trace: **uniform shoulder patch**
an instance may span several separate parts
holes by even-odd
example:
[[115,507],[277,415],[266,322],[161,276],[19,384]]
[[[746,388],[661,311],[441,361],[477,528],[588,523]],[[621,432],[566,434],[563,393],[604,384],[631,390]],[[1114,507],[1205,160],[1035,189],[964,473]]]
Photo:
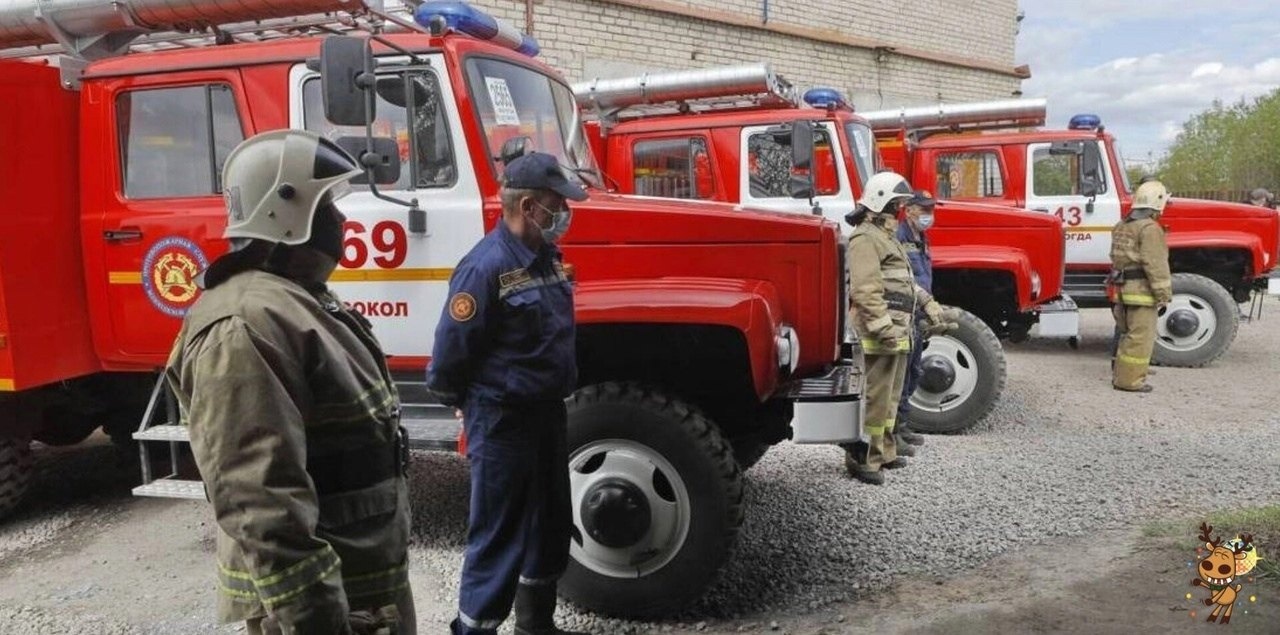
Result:
[[476,300],[471,294],[464,292],[458,292],[450,299],[449,306],[450,315],[456,322],[466,322],[473,318],[477,309]]

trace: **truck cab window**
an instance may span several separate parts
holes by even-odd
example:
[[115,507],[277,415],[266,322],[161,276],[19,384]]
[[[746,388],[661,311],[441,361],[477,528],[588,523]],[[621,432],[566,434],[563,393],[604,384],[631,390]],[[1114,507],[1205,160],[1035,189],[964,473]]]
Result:
[[117,126],[123,179],[122,188],[126,198],[139,199],[210,196],[221,192],[220,174],[226,158],[244,137],[232,90],[225,84],[202,85],[123,92],[116,99]]
[[[790,198],[789,184],[792,171],[792,152],[790,147],[780,143],[768,134],[752,134],[748,140],[748,175],[751,196],[757,198]],[[815,194],[821,196],[835,195],[840,192],[839,178],[835,162],[835,155],[829,132],[821,128],[814,133],[815,150],[813,163]]]
[[974,152],[940,154],[936,160],[936,194],[942,198],[998,198],[1004,195],[1003,176],[998,155],[994,151]]
[[714,195],[714,185],[706,142],[702,137],[640,141],[635,144],[633,151],[633,186],[635,194],[671,198],[694,199],[707,199]]
[[[389,74],[378,77],[376,91],[378,96],[377,117],[373,125],[373,136],[393,139],[397,142],[402,169],[399,181],[389,189],[401,190],[448,187],[456,182],[456,170],[448,121],[440,90],[439,81],[434,73],[416,71],[405,74]],[[346,136],[364,137],[365,131],[361,126],[336,126],[324,117],[322,87],[318,77],[306,81],[303,86],[304,124],[306,128],[333,140]],[[408,108],[412,102],[412,114]]]
[[[1081,196],[1081,173],[1082,157],[1078,154],[1052,154],[1047,146],[1035,150],[1032,155],[1032,193],[1037,196]],[[1107,189],[1104,171],[1098,185],[1098,194],[1106,193]]]

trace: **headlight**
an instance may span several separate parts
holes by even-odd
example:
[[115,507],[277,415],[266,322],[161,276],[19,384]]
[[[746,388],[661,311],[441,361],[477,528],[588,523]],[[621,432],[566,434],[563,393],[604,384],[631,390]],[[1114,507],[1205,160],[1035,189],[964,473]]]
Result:
[[776,337],[777,362],[779,369],[789,374],[795,371],[799,358],[799,340],[793,328],[784,325],[780,329]]
[[1033,298],[1039,298],[1042,288],[1042,281],[1038,272],[1032,272],[1031,277],[1031,294]]

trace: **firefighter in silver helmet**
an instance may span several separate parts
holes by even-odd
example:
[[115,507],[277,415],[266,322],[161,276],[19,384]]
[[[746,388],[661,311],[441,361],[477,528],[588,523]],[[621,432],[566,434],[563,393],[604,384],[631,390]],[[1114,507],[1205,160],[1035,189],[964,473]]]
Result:
[[1154,389],[1146,381],[1155,339],[1158,309],[1172,300],[1172,280],[1164,229],[1158,221],[1171,196],[1159,180],[1146,180],[1136,189],[1130,213],[1113,228],[1110,256],[1112,267],[1108,282],[1108,294],[1112,304],[1118,338],[1113,365],[1113,387],[1118,390],[1134,392],[1150,392]]
[[410,522],[406,481],[407,446],[399,421],[398,398],[380,347],[365,319],[347,310],[325,284],[342,256],[342,214],[334,204],[360,170],[352,158],[331,142],[309,131],[285,130],[261,134],[244,141],[229,156],[222,176],[231,250],[200,275],[204,293],[187,314],[165,372],[179,405],[217,522],[218,616],[225,622],[244,620],[250,633],[414,633],[415,620],[406,564]]
[[893,172],[880,172],[869,179],[855,211],[845,218],[854,228],[848,246],[849,285],[851,302],[850,319],[859,339],[865,365],[866,388],[865,431],[869,441],[854,443],[847,447],[846,466],[851,476],[863,482],[880,485],[885,480],[881,470],[905,467],[906,459],[898,456],[893,432],[909,359],[913,321],[918,308],[922,308],[933,329],[950,329],[955,320],[932,297],[930,293],[916,284],[908,255],[895,235],[897,218],[901,206],[915,194],[903,177]]

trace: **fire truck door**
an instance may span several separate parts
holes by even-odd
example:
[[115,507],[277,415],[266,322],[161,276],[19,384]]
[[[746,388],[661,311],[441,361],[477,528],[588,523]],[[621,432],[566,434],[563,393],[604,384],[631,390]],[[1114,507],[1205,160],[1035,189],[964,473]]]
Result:
[[[775,141],[767,132],[770,126],[744,127],[740,143],[740,156],[745,158],[740,163],[740,203],[754,208],[797,213],[813,213],[809,201],[789,197],[788,184],[791,173],[791,150]],[[815,154],[813,167],[816,190],[814,201],[820,206],[825,217],[839,223],[852,207],[853,194],[842,147],[833,141],[839,138],[832,122],[822,122],[815,135]]]
[[186,312],[200,294],[195,276],[226,248],[220,236],[226,220],[220,185],[221,164],[246,134],[240,118],[246,109],[238,102],[239,80],[236,72],[203,72],[127,79],[107,88],[112,123],[103,127],[105,158],[118,157],[119,161],[103,160],[99,165],[100,173],[86,178],[86,183],[101,182],[101,226],[95,228],[93,219],[86,219],[86,239],[91,264],[94,240],[101,246],[101,268],[92,265],[90,270],[106,272],[97,284],[105,284],[105,306],[96,308],[109,316],[113,341],[103,352],[121,361],[153,363],[166,357]]
[[[1052,214],[1062,219],[1067,241],[1067,261],[1069,265],[1109,263],[1111,229],[1120,218],[1120,200],[1117,192],[1116,181],[1101,145],[1094,139],[1080,142],[1034,143],[1027,147],[1027,208]],[[1091,165],[1098,166],[1092,176],[1086,172]],[[1086,195],[1092,185],[1095,193],[1091,200]],[[1092,162],[1085,153],[1095,153]]]
[[[398,145],[402,169],[398,183],[378,188],[383,193],[402,200],[416,198],[426,213],[427,231],[423,234],[409,232],[407,207],[375,198],[361,179],[357,179],[350,194],[337,203],[348,219],[344,229],[344,257],[329,286],[352,308],[369,319],[388,356],[426,359],[431,351],[435,327],[447,298],[448,282],[454,267],[484,234],[481,192],[470,159],[454,92],[447,75],[434,70],[448,68],[442,55],[428,55],[429,67],[406,71],[409,81],[401,73],[380,74],[377,85],[378,101],[373,136],[393,138]],[[291,126],[313,130],[334,139],[345,136],[365,137],[364,127],[336,127],[324,117],[320,75],[300,65],[292,70]]]

